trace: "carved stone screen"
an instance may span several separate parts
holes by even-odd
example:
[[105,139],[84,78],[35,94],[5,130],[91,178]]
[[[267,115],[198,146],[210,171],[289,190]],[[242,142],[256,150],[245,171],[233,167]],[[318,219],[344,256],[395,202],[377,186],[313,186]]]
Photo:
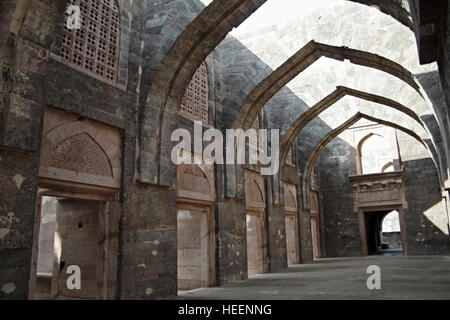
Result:
[[203,62],[194,75],[187,88],[184,97],[183,97],[179,114],[185,117],[194,121],[200,121],[204,123],[204,124],[208,124],[208,90],[207,69],[206,64],[207,63]]
[[112,170],[107,156],[98,144],[86,133],[80,133],[82,134],[75,135],[64,140],[52,151],[48,159],[48,165],[52,167],[65,169],[77,172],[83,172],[100,176],[112,176]]
[[94,75],[110,82],[115,82],[117,73],[118,55],[119,27],[119,17],[118,8],[115,0],[69,0],[67,4],[76,5],[80,7],[82,21],[80,29],[69,30],[65,25],[62,41],[61,57],[70,63],[70,65],[81,71]]

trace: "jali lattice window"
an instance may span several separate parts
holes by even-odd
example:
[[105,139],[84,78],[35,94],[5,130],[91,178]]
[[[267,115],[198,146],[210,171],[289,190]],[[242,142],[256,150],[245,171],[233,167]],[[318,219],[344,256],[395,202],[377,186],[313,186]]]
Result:
[[76,5],[80,7],[82,22],[81,29],[68,30],[66,23],[62,40],[61,57],[70,63],[78,69],[112,82],[116,81],[118,58],[119,30],[119,16],[118,7],[115,0],[69,0],[67,5]]
[[208,90],[207,69],[206,64],[204,61],[197,70],[189,84],[183,97],[179,114],[185,117],[194,121],[201,121],[205,124],[208,124]]

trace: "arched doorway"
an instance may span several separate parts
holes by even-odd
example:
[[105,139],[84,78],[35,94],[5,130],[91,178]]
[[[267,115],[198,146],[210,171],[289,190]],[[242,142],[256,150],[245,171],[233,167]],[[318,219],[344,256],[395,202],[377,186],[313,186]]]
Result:
[[182,291],[211,286],[215,284],[215,248],[214,225],[214,204],[215,200],[214,171],[213,165],[208,165],[204,163],[199,165],[189,164],[180,164],[177,169],[177,179],[178,183],[177,196],[178,200],[177,223],[177,259],[178,281],[178,290]]
[[367,244],[367,253],[370,255],[395,255],[403,253],[399,214],[397,210],[383,210],[379,211],[368,211],[364,213]]
[[[364,130],[360,130],[355,133],[356,139],[360,138],[357,148],[358,161],[357,164],[357,170],[359,174],[370,174],[390,172],[395,171],[398,163],[398,153],[396,149],[397,147],[395,131],[390,128],[380,126],[378,127],[371,128]],[[362,137],[357,136],[365,133],[368,133]],[[387,135],[390,139],[385,138],[384,135]]]
[[320,235],[320,226],[318,198],[318,194],[315,190],[310,192],[311,218],[311,232],[312,240],[313,258],[318,260],[321,256]]
[[300,263],[299,254],[299,237],[298,214],[297,193],[297,189],[296,185],[286,183],[284,184],[285,216],[286,238],[287,256],[288,266],[294,265]]
[[77,116],[53,109],[47,108],[44,117],[37,196],[29,296],[32,299],[114,299],[116,292],[116,281],[119,213],[118,198],[121,182],[121,134],[119,130],[87,119],[79,119]]
[[264,178],[260,175],[254,172],[245,169],[245,185],[246,207],[246,222],[247,244],[247,255],[248,275],[260,274],[268,271],[268,264],[267,247],[265,214],[265,197]]

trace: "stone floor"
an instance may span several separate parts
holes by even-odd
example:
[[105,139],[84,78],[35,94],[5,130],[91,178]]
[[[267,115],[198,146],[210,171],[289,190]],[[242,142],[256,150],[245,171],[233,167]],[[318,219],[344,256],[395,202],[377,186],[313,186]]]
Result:
[[[355,258],[320,259],[311,264],[299,265],[294,266],[283,272],[257,275],[248,280],[240,281],[220,287],[206,288],[180,293],[178,299],[245,299],[346,299],[450,299],[450,256],[397,256],[374,256]],[[369,290],[366,285],[367,279],[370,275],[366,273],[367,267],[371,265],[378,265],[381,269],[381,290]]]

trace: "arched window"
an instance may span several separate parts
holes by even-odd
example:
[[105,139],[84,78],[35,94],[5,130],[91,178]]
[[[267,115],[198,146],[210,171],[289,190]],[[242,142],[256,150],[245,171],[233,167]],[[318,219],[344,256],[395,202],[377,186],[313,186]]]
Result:
[[189,84],[187,88],[183,97],[179,114],[191,120],[196,121],[200,121],[204,123],[204,124],[208,124],[208,117],[209,113],[208,102],[208,88],[207,69],[206,64],[204,61],[197,70]]
[[394,168],[388,164],[393,164],[393,156],[391,146],[389,142],[382,135],[371,133],[364,137],[359,144],[358,149],[360,165],[361,170],[361,174],[368,174],[386,172]]
[[69,0],[67,5],[75,5],[80,7],[82,21],[81,28],[72,30],[68,29],[66,23],[62,40],[61,57],[65,60],[72,66],[79,70],[111,82],[115,82],[117,77],[118,55],[119,33],[119,16],[118,7],[115,0]]

